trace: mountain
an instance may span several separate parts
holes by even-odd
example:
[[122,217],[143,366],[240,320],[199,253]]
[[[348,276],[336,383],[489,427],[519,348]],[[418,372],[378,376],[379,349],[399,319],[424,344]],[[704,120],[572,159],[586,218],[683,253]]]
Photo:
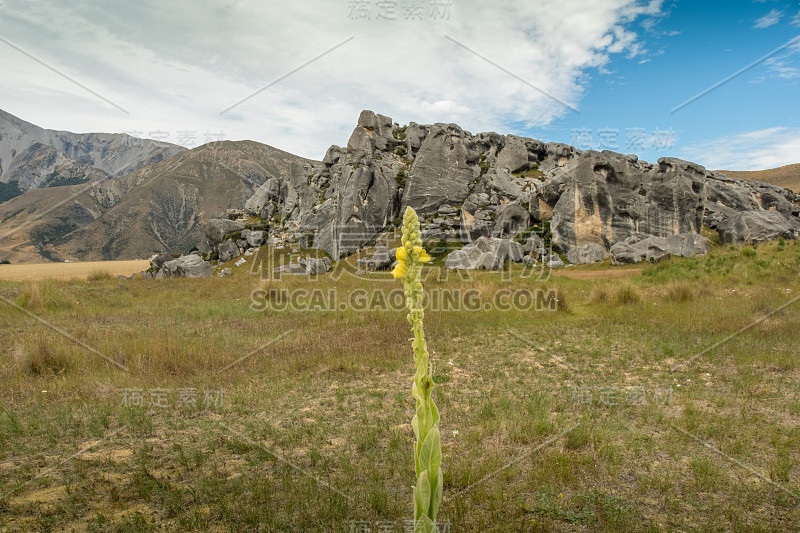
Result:
[[[31,191],[0,205],[0,258],[16,262],[39,260],[99,260],[145,258],[156,252],[186,252],[203,240],[203,223],[216,216],[224,216],[227,209],[240,208],[259,186],[271,178],[288,181],[291,174],[306,176],[311,167],[320,164],[253,141],[227,141],[207,144],[145,167],[124,176],[95,185],[79,185]],[[3,240],[3,234],[18,227],[23,228]],[[36,213],[41,213],[42,217],[29,222]],[[67,203],[61,202],[74,195]]]
[[82,134],[44,129],[24,121],[0,109],[0,203],[25,191],[42,188],[51,185],[71,185],[109,177],[119,177],[182,152],[185,148],[168,143],[136,138],[123,134],[88,133]]

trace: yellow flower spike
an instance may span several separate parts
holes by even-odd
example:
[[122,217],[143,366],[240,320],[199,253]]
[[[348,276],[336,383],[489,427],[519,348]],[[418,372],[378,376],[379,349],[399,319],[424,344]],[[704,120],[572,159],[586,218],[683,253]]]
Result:
[[423,305],[424,293],[420,278],[423,264],[432,260],[422,245],[418,215],[408,206],[404,214],[402,239],[404,244],[396,252],[398,263],[392,273],[396,278],[402,278],[408,313],[407,318],[411,325],[414,337],[412,345],[416,370],[412,387],[412,395],[416,404],[416,413],[412,420],[412,426],[416,439],[414,448],[417,483],[413,488],[414,506],[414,532],[437,533],[436,519],[442,496],[443,480],[441,465],[442,461],[439,428],[439,413],[431,396],[434,383],[431,374],[431,367],[423,330]]

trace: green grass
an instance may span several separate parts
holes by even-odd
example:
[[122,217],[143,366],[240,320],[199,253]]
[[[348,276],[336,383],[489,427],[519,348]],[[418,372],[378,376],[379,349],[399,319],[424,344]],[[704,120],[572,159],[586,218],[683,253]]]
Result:
[[[362,289],[385,300],[400,287],[385,271],[358,278],[341,270],[314,280],[289,275],[266,283],[248,275],[249,263],[229,278],[154,281],[99,278],[92,281],[0,283],[1,296],[125,367],[125,371],[0,299],[0,382],[0,531],[350,531],[353,524],[366,523],[376,532],[381,520],[400,531],[411,514],[410,486],[414,482],[410,392],[412,367],[406,312],[387,306],[371,313],[347,300]],[[704,258],[672,258],[624,279],[608,278],[609,264],[576,267],[544,279],[480,271],[466,279],[445,271],[433,271],[424,284],[431,298],[444,293],[476,296],[480,310],[426,310],[426,332],[434,368],[434,395],[443,419],[444,494],[440,520],[456,531],[789,531],[800,529],[800,357],[800,301],[774,312],[800,293],[800,244],[789,241],[746,249],[715,245]],[[561,303],[553,311],[497,308],[503,297],[544,288]],[[123,391],[168,389],[167,407],[123,405]],[[313,311],[288,308],[283,297],[301,306],[313,301],[314,288],[336,296]],[[250,293],[259,287],[274,291],[265,312],[251,310]],[[177,405],[178,389],[196,389],[196,404]],[[223,390],[223,404],[205,404],[204,392]]]

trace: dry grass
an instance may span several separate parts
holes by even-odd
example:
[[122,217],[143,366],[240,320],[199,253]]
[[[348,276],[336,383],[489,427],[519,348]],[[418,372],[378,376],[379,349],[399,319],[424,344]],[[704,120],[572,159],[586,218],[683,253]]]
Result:
[[114,261],[92,262],[56,263],[40,263],[20,264],[0,265],[0,281],[20,281],[50,279],[67,280],[75,278],[86,279],[92,274],[102,270],[112,277],[119,274],[128,275],[146,270],[150,267],[149,261],[143,260],[136,261]]
[[[376,532],[381,520],[400,531],[411,510],[409,487],[414,478],[409,328],[404,312],[379,307],[398,286],[386,272],[364,277],[289,277],[264,284],[242,272],[232,278],[197,280],[0,283],[0,296],[17,303],[74,339],[69,339],[0,300],[0,328],[14,337],[0,348],[0,531],[347,531],[363,522]],[[800,529],[800,363],[798,359],[800,303],[773,312],[800,292],[798,243],[758,245],[756,256],[743,255],[740,249],[717,246],[707,258],[681,259],[646,267],[634,277],[584,279],[555,276],[546,282],[479,271],[470,278],[430,279],[425,290],[479,295],[475,308],[426,310],[426,332],[434,366],[434,394],[442,416],[444,491],[441,519],[457,531],[791,531]],[[539,288],[569,304],[562,312],[491,307],[501,296]],[[123,406],[123,390],[168,390],[167,405]],[[252,310],[250,292],[263,286],[269,296],[264,311]],[[197,389],[197,405],[176,406],[179,388]],[[225,390],[222,405],[205,404],[205,391]],[[630,394],[644,389],[644,403],[630,402]],[[373,298],[371,305],[359,304],[362,288]],[[314,288],[329,296],[315,301]]]

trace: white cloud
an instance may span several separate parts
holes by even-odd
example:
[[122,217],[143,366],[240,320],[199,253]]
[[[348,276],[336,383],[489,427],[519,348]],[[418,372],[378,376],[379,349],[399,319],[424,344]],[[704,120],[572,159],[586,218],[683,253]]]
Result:
[[[3,109],[45,127],[85,131],[168,131],[174,143],[178,131],[196,131],[200,143],[205,131],[224,131],[226,139],[253,139],[309,157],[320,158],[331,143],[345,144],[361,109],[368,108],[402,122],[455,122],[472,131],[509,131],[509,125],[544,126],[572,111],[557,100],[579,108],[589,71],[604,69],[613,54],[642,55],[644,48],[632,26],[640,17],[659,16],[662,1],[616,0],[552,0],[536,2],[453,0],[447,17],[433,20],[427,7],[422,20],[406,20],[402,1],[396,3],[396,20],[376,20],[376,2],[370,2],[370,20],[351,20],[350,2],[266,2],[227,0],[210,5],[198,2],[149,0],[119,3],[88,0],[63,3],[56,0],[5,0],[0,6],[0,35],[131,112],[123,113],[2,43],[3,75],[0,79]],[[301,66],[352,35],[354,39],[282,80],[223,115],[219,112]],[[549,97],[448,40],[447,35],[553,97]]]
[[778,23],[782,17],[783,13],[776,9],[772,9],[770,12],[758,19],[753,27],[759,29],[768,28]]
[[745,170],[763,170],[800,162],[800,128],[775,127],[731,135],[699,143],[683,150],[681,156],[705,166],[710,169]]

